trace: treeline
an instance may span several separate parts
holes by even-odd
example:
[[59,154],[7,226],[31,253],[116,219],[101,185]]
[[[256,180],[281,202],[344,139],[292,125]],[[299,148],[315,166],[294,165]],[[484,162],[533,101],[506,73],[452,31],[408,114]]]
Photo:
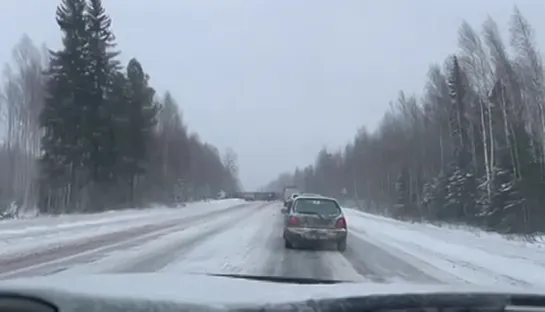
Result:
[[313,165],[279,177],[268,187],[278,188],[287,183],[294,183],[304,190],[335,196],[359,199],[364,209],[402,219],[432,221],[465,224],[503,233],[531,234],[545,231],[545,118],[545,82],[543,60],[534,40],[533,29],[516,7],[511,18],[509,44],[505,43],[495,22],[490,18],[484,22],[479,32],[467,23],[461,25],[458,36],[459,50],[446,58],[444,65],[431,65],[426,86],[421,97],[400,92],[397,100],[392,102],[379,127],[373,133],[362,129],[344,150],[335,152],[322,149]]
[[12,64],[6,65],[2,91],[2,114],[5,133],[0,152],[0,210],[13,204],[26,210],[38,207],[40,211],[49,213],[90,212],[130,207],[142,207],[153,203],[172,204],[188,200],[216,197],[220,191],[231,192],[239,190],[235,153],[229,151],[222,157],[215,147],[200,140],[197,134],[189,133],[176,102],[169,92],[159,97],[149,82],[149,78],[140,62],[133,57],[125,67],[121,63],[111,27],[111,20],[99,0],[63,0],[57,9],[55,18],[62,34],[62,48],[55,51],[37,48],[26,35],[14,49]]

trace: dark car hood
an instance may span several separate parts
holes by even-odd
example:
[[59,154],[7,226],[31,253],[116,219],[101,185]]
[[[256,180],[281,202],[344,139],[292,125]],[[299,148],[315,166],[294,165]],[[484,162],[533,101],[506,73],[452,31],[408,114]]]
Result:
[[[528,293],[528,289],[520,289],[508,287],[486,288],[464,285],[425,285],[403,284],[345,283],[314,285],[277,283],[226,277],[189,274],[155,273],[142,273],[142,274],[58,275],[0,281],[0,292],[16,293],[35,296],[56,302],[70,299],[75,302],[74,297],[100,299],[106,302],[112,302],[116,300],[151,301],[214,307],[237,305],[273,303],[299,302],[310,299],[337,298],[356,297],[370,295],[446,293]],[[535,294],[543,293],[536,290]]]

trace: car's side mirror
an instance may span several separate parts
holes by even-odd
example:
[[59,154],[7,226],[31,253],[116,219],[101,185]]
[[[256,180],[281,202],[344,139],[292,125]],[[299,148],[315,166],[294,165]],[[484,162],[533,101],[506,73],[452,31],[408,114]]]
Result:
[[284,208],[281,210],[282,214],[287,214],[288,213],[288,209],[286,208]]

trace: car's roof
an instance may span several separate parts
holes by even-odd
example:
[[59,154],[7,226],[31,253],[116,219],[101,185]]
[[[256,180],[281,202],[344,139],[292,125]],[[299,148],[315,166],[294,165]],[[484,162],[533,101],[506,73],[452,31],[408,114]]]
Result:
[[337,200],[335,198],[327,197],[319,195],[311,195],[303,194],[299,196],[294,200],[305,199],[312,199],[316,200],[317,199],[328,200],[337,202]]
[[303,193],[300,195],[305,196],[309,196],[318,197],[322,197],[321,195],[312,193]]

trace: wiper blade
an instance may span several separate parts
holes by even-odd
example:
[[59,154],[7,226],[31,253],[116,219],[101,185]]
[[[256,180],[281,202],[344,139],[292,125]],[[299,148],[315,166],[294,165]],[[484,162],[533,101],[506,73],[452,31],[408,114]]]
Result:
[[212,273],[206,275],[212,276],[225,277],[243,279],[263,281],[274,282],[279,283],[302,284],[328,284],[349,283],[353,283],[349,281],[335,280],[328,280],[309,278],[297,278],[293,277],[273,276],[257,276],[253,275],[233,274],[225,274],[217,273],[219,274]]

